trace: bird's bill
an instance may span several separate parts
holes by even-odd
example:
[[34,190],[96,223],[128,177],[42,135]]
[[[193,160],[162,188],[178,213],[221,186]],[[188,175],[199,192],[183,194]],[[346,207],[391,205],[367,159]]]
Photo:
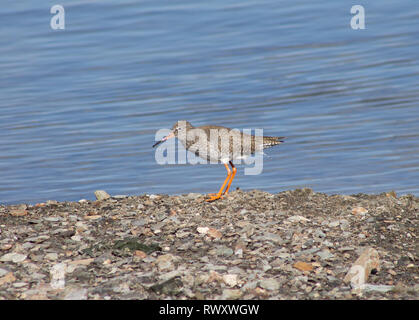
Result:
[[152,146],[153,148],[157,146],[163,142],[167,140],[175,137],[174,133],[172,131],[170,134],[163,138],[159,141],[158,141]]

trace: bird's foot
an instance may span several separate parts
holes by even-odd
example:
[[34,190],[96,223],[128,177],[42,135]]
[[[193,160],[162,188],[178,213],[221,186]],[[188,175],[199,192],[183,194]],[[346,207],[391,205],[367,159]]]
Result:
[[211,193],[213,194],[209,194],[207,195],[211,197],[210,198],[205,200],[207,202],[211,202],[222,198],[222,194],[217,194]]
[[[218,196],[218,193],[208,193],[207,196],[212,197]],[[228,190],[227,193],[225,190],[222,194],[221,192],[221,199],[223,195],[227,195],[228,194]]]

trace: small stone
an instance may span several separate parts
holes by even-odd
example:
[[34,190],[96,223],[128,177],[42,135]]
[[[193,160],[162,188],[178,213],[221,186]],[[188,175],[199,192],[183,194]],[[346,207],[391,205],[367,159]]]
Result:
[[0,277],[2,277],[10,272],[9,270],[0,268]]
[[264,240],[272,241],[278,243],[282,243],[283,241],[283,240],[280,235],[279,235],[275,233],[266,232],[263,236]]
[[102,190],[98,190],[94,192],[96,199],[100,201],[101,200],[105,200],[111,198],[111,197],[106,191]]
[[368,284],[364,284],[364,285],[362,288],[364,292],[376,291],[377,292],[386,293],[392,290],[394,290],[395,286],[389,285],[378,285]]
[[366,248],[361,254],[358,259],[354,262],[344,279],[345,282],[348,283],[350,282],[352,287],[356,289],[362,288],[362,287],[366,282],[370,273],[373,269],[377,269],[379,265],[379,256],[377,251],[373,248]]
[[311,220],[309,219],[299,215],[296,215],[289,217],[287,220],[292,223],[296,223],[300,222],[303,223],[308,222]]
[[269,278],[261,280],[260,279],[259,286],[262,288],[270,291],[274,291],[279,290],[279,284],[277,280],[273,278]]
[[320,257],[323,260],[327,260],[332,258],[335,256],[328,250],[323,250],[321,251],[316,253],[316,255]]
[[15,216],[24,216],[28,214],[27,210],[23,209],[13,209],[15,210],[10,210],[10,215]]
[[3,284],[10,283],[16,281],[16,279],[12,272],[7,273],[5,276],[4,276],[0,278],[0,286],[5,285]]
[[342,247],[338,249],[339,251],[344,252],[349,251],[353,251],[354,249],[354,247],[350,246],[345,246],[347,247]]
[[5,243],[7,244],[4,244],[0,246],[0,250],[6,251],[12,248],[13,244],[9,243]]
[[30,242],[37,243],[41,243],[49,239],[50,237],[47,235],[42,235],[40,236],[27,238],[25,241]]
[[65,263],[58,263],[53,266],[50,270],[51,282],[50,284],[53,289],[64,289],[65,285],[65,277],[67,266]]
[[292,266],[295,268],[301,271],[311,271],[313,270],[313,266],[309,263],[304,262],[300,261],[298,261]]
[[84,216],[84,219],[87,220],[96,220],[102,218],[102,216],[100,215],[88,215]]
[[198,193],[189,193],[186,197],[187,199],[191,199],[193,200],[201,197],[202,195]]
[[69,264],[74,265],[88,265],[94,261],[94,258],[89,258],[85,259],[75,260],[69,262]]
[[352,214],[355,215],[363,215],[369,212],[368,211],[368,210],[362,207],[356,207],[352,209]]
[[289,259],[291,256],[291,254],[287,252],[281,252],[277,254],[277,257],[284,260]]
[[327,225],[332,228],[336,227],[340,225],[340,221],[338,220],[336,220],[331,222]]
[[79,234],[77,234],[73,236],[72,235],[71,240],[75,241],[80,242],[82,238]]
[[238,281],[237,280],[237,274],[225,274],[227,275],[223,275],[222,280],[223,278],[224,283],[231,287],[232,287],[236,286]]
[[42,218],[46,221],[51,222],[57,222],[62,220],[62,218],[60,217],[55,217],[51,216],[53,217],[48,217]]
[[118,199],[123,199],[128,198],[128,195],[115,195],[113,196],[112,197],[112,198],[116,199],[120,200]]
[[169,270],[173,269],[174,267],[173,263],[172,263],[174,259],[173,255],[169,254],[159,256],[156,260],[156,262],[158,269],[162,271]]
[[222,295],[222,299],[230,300],[234,300],[239,299],[241,298],[242,294],[241,290],[237,289],[224,289]]
[[81,288],[72,288],[68,289],[64,297],[64,300],[86,300],[87,298],[87,289]]
[[16,288],[20,288],[24,287],[28,285],[28,283],[24,282],[14,282],[12,286]]
[[314,236],[315,236],[319,238],[323,238],[327,236],[326,235],[322,230],[318,229],[314,232]]
[[207,235],[213,238],[214,238],[218,239],[222,237],[222,233],[216,229],[214,228],[209,228],[207,232]]
[[345,219],[341,219],[340,222],[340,226],[341,230],[346,230],[350,227],[350,223],[349,221]]
[[389,269],[388,272],[390,274],[393,276],[396,276],[397,274],[393,269]]
[[220,256],[224,256],[228,257],[234,254],[234,252],[231,248],[224,246],[221,247],[216,250],[216,254]]
[[8,253],[4,255],[0,258],[0,262],[8,262],[19,263],[25,260],[27,256],[27,255],[16,253],[15,253],[11,252],[13,253]]
[[209,228],[207,227],[198,227],[197,230],[198,233],[203,234],[207,234],[209,230]]
[[49,253],[45,255],[45,259],[49,260],[54,261],[58,259],[58,254],[56,253]]
[[139,250],[135,250],[134,253],[134,255],[142,259],[146,258],[147,256],[147,254],[143,251]]
[[243,252],[246,248],[246,243],[240,240],[235,244],[234,250],[234,254],[240,256],[242,256]]

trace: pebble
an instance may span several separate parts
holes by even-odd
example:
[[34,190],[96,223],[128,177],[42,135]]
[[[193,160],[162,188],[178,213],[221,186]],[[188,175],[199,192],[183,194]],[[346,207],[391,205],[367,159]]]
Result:
[[386,293],[392,290],[394,290],[395,286],[389,285],[379,285],[365,284],[362,289],[363,289],[364,292],[377,291],[377,292]]
[[140,258],[141,259],[143,259],[147,257],[147,254],[143,251],[139,250],[135,250],[134,253],[134,255]]
[[165,254],[158,257],[155,262],[156,262],[157,266],[160,271],[165,271],[173,269],[174,267],[173,263],[174,259],[173,255],[169,254]]
[[222,278],[224,282],[225,283],[229,286],[232,287],[236,286],[238,282],[238,278],[237,274],[225,274],[227,275],[223,275]]
[[309,263],[304,262],[300,261],[298,261],[292,266],[295,268],[301,271],[311,271],[313,270],[313,266]]
[[26,238],[25,241],[36,243],[41,243],[51,238],[47,235],[41,235],[41,236]]
[[222,233],[216,229],[214,228],[209,228],[207,232],[207,235],[211,237],[216,239],[220,239],[222,237]]
[[94,192],[95,196],[98,201],[105,200],[111,198],[111,197],[106,191],[102,190],[98,190]]
[[83,288],[69,288],[71,289],[67,289],[63,299],[66,300],[86,300],[87,298],[87,289]]
[[377,251],[373,248],[365,248],[357,260],[355,261],[346,275],[344,279],[345,283],[350,283],[353,288],[358,288],[364,285],[368,279],[369,275],[373,269],[377,269],[379,266],[379,256]]
[[10,272],[10,271],[6,269],[0,268],[0,277],[2,277]]
[[205,234],[205,236],[208,232],[209,231],[209,227],[198,227],[197,230],[197,232],[201,234]]
[[26,286],[29,284],[25,282],[14,282],[13,285],[13,287],[17,288],[21,288]]
[[330,259],[334,257],[334,253],[333,255],[330,251],[326,250],[324,250],[316,253],[322,260],[326,260]]
[[282,243],[283,241],[283,240],[280,235],[273,233],[267,232],[262,236],[261,240],[265,240],[272,241],[276,243]]
[[325,238],[326,236],[326,234],[321,230],[319,229],[315,231],[314,235],[319,238]]
[[4,255],[0,258],[0,262],[8,262],[19,263],[25,260],[27,256],[27,255],[16,253],[15,253],[11,252],[13,253],[8,253]]
[[296,254],[293,254],[297,257],[300,256],[309,255],[317,252],[320,251],[320,248],[312,248],[304,250],[294,253]]
[[281,252],[276,255],[276,256],[281,259],[289,259],[291,256],[291,254],[286,252]]
[[10,210],[10,215],[15,216],[24,216],[28,214],[28,211],[24,209],[13,209],[15,210]]
[[112,196],[112,198],[120,200],[121,199],[129,198],[128,197],[128,195],[116,195]]
[[327,225],[332,228],[336,227],[340,225],[340,221],[338,220],[336,220],[331,222]]
[[16,277],[14,276],[12,272],[8,272],[7,274],[2,277],[0,277],[0,286],[4,286],[2,285],[9,283],[16,281]]
[[259,281],[259,286],[264,289],[268,290],[273,291],[279,290],[279,284],[277,280],[273,278],[266,278],[268,279],[263,279]]
[[219,256],[223,256],[228,257],[234,254],[234,253],[233,249],[230,248],[225,246],[221,246],[223,247],[219,247],[216,251],[216,254]]
[[60,264],[55,264],[50,270],[51,282],[50,284],[53,289],[63,289],[65,286],[65,277],[67,266],[65,263],[58,263]]
[[296,223],[300,222],[303,223],[308,222],[311,220],[309,219],[299,215],[296,215],[289,217],[287,220],[292,223]]
[[362,207],[356,207],[352,209],[352,214],[355,215],[363,215],[369,212],[368,211],[368,210]]
[[62,218],[60,217],[45,217],[44,220],[50,222],[55,222],[62,221]]
[[49,253],[45,255],[45,259],[50,260],[52,260],[53,261],[58,259],[58,254],[54,252],[55,253]]
[[186,196],[188,199],[192,199],[192,200],[200,198],[202,195],[198,193],[190,193]]
[[240,289],[224,289],[222,294],[221,299],[226,300],[234,300],[239,299],[242,297],[242,293]]

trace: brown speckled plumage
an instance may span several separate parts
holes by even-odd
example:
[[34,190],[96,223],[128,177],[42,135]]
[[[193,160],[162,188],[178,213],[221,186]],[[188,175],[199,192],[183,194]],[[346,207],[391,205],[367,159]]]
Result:
[[280,144],[285,137],[257,136],[251,135],[232,129],[221,126],[210,125],[195,127],[187,121],[179,121],[171,128],[174,135],[179,139],[186,149],[205,159],[214,161],[219,160],[225,162],[246,157],[256,152],[260,152],[267,148]]

